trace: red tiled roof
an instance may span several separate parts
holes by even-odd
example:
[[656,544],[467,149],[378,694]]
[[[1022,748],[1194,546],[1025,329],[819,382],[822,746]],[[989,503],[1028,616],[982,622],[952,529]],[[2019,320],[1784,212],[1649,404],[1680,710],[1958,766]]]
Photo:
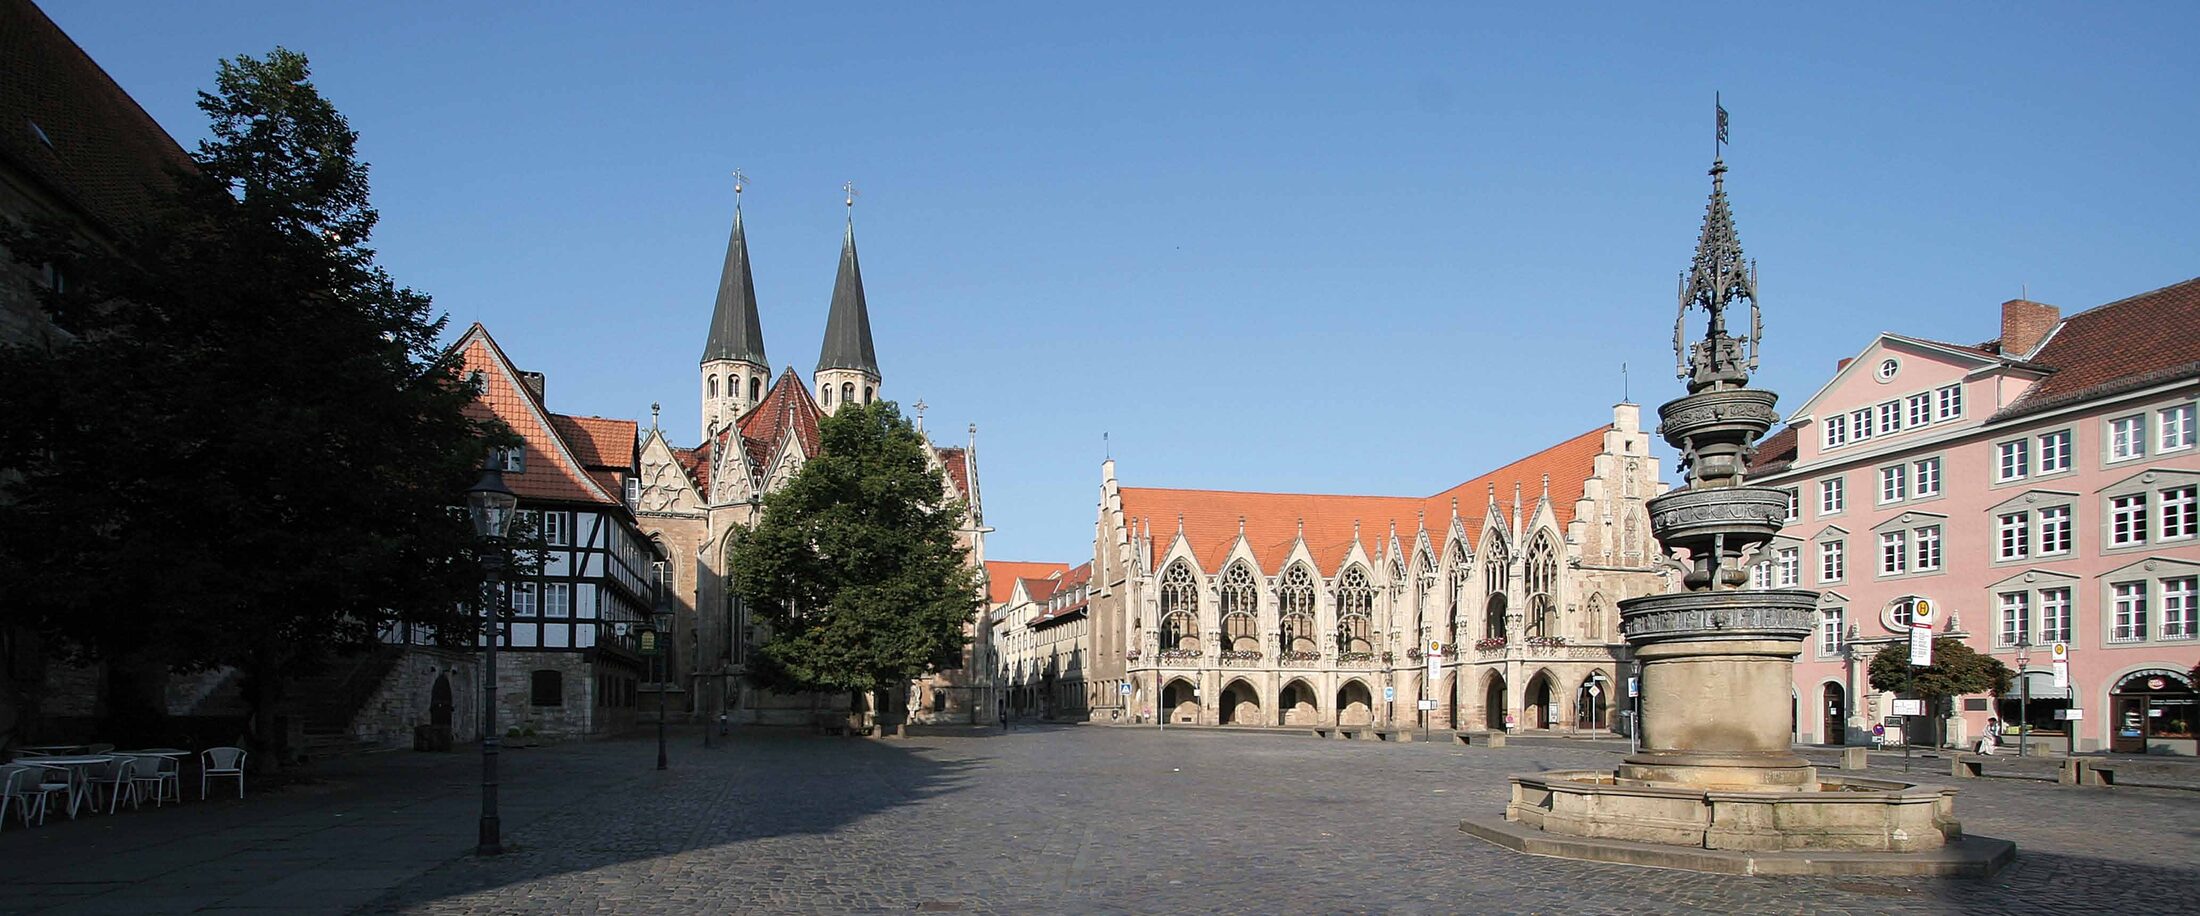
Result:
[[988,581],[989,601],[994,604],[1000,604],[1010,600],[1016,582],[1023,578],[1060,575],[1069,571],[1069,565],[1062,563],[1015,561],[987,561],[985,565]]
[[1500,505],[1510,509],[1515,484],[1519,485],[1524,515],[1541,496],[1543,475],[1549,474],[1553,513],[1561,529],[1570,522],[1609,427],[1599,427],[1427,498],[1276,493],[1124,487],[1120,490],[1125,518],[1148,522],[1157,552],[1166,550],[1177,532],[1178,518],[1197,562],[1209,572],[1218,569],[1237,539],[1242,518],[1244,535],[1263,571],[1276,573],[1298,536],[1303,521],[1305,541],[1321,575],[1334,575],[1353,543],[1355,527],[1371,560],[1385,553],[1391,526],[1396,526],[1402,549],[1411,551],[1416,526],[1425,523],[1439,550],[1450,519],[1454,497],[1467,534],[1479,547],[1491,487],[1495,486]]
[[1023,587],[1026,595],[1032,602],[1043,602],[1051,598],[1060,586],[1059,580],[1052,578],[1044,578],[1022,577],[1018,581]]
[[791,367],[783,373],[757,405],[721,435],[730,435],[737,431],[742,438],[753,465],[760,473],[768,469],[785,431],[791,428],[800,441],[805,454],[815,456],[822,452],[818,425],[823,413]]
[[461,378],[480,370],[484,384],[481,396],[466,406],[465,412],[470,418],[500,420],[522,438],[523,472],[504,474],[506,485],[523,499],[621,505],[618,485],[600,479],[583,467],[549,415],[544,414],[530,392],[520,383],[515,370],[483,326],[477,323],[459,340]]
[[1797,429],[1792,426],[1785,426],[1758,443],[1757,450],[1749,465],[1748,473],[1753,475],[1777,473],[1786,469],[1797,458]]
[[694,448],[675,448],[671,450],[675,460],[687,474],[705,499],[709,499],[709,492],[711,464],[710,459],[712,442],[706,441]]
[[624,471],[633,467],[638,427],[637,421],[612,419],[590,416],[576,416],[552,413],[550,419],[573,450],[576,458],[591,469],[610,469]]
[[[1089,593],[1079,600],[1059,607],[1051,607],[1028,621],[1027,625],[1038,625],[1062,620],[1083,612],[1089,607],[1090,598]],[[1052,592],[1048,597],[1089,583],[1091,576],[1091,562],[1087,562],[1052,581]]]
[[192,169],[190,156],[77,45],[29,0],[0,1],[0,88],[0,157],[108,231],[127,229],[147,215],[170,184],[169,169]]
[[2030,361],[2054,370],[2017,400],[1994,415],[1991,421],[2038,412],[2088,399],[2200,374],[2200,278],[2196,278],[2091,309],[2064,320]]
[[968,470],[967,449],[960,447],[943,447],[935,449],[949,477],[954,484],[961,497],[967,501],[971,499]]

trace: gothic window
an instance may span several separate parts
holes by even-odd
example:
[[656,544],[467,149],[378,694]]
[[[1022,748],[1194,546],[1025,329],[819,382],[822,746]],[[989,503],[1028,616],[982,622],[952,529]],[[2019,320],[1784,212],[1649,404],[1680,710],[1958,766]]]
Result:
[[829,407],[832,405],[832,389],[830,385],[821,385],[820,390],[823,403],[822,406]]
[[1354,566],[1347,569],[1339,578],[1336,596],[1338,613],[1337,640],[1339,651],[1349,653],[1372,653],[1371,625],[1374,590],[1369,583],[1364,567]]
[[760,397],[760,383],[761,379],[757,377],[751,377],[748,381],[748,401],[755,402]]
[[1188,565],[1180,559],[1165,571],[1160,586],[1161,646],[1164,651],[1173,650],[1195,651],[1199,649],[1197,630],[1197,583]]
[[874,389],[870,386],[865,386],[864,391],[864,403],[868,404],[872,402],[874,394]]
[[1256,579],[1248,567],[1241,563],[1231,565],[1224,575],[1219,590],[1224,639],[1224,649],[1242,651],[1257,650],[1259,646]]
[[1527,630],[1530,637],[1544,637],[1557,635],[1556,590],[1557,567],[1555,553],[1549,533],[1545,531],[1537,534],[1528,551],[1525,574],[1525,583],[1528,599]]
[[1637,461],[1631,459],[1626,464],[1625,473],[1622,479],[1623,496],[1631,498],[1636,496],[1636,482],[1639,469]]
[[718,377],[714,375],[707,376],[707,397],[715,399],[718,395]]
[[1278,590],[1278,602],[1282,649],[1288,652],[1313,652],[1318,650],[1315,634],[1314,600],[1315,596],[1312,577],[1303,564],[1294,564],[1285,572]]
[[1436,577],[1433,558],[1425,551],[1420,551],[1415,558],[1419,573],[1415,582],[1414,605],[1414,627],[1417,642],[1426,643],[1432,630],[1427,614],[1429,600],[1436,587]]
[[842,403],[845,405],[853,402],[855,397],[855,385],[851,382],[843,383],[841,391]]
[[1501,538],[1494,543],[1485,561],[1486,596],[1484,638],[1503,640],[1508,638],[1506,617],[1508,610],[1509,560],[1503,543]]
[[1584,636],[1586,641],[1598,643],[1606,642],[1605,616],[1606,611],[1601,593],[1591,594],[1587,607],[1588,611],[1584,623]]

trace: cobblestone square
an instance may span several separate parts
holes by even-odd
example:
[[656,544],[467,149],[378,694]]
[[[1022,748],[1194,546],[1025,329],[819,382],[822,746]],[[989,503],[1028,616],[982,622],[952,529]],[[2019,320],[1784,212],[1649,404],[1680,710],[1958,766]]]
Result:
[[[0,833],[5,912],[112,913],[227,911],[422,913],[611,912],[1342,913],[1548,912],[1569,913],[2194,912],[2200,877],[2200,793],[2155,788],[2079,789],[2019,780],[1963,780],[1959,810],[1968,831],[2017,841],[2019,860],[1992,881],[1805,880],[1729,877],[1524,857],[1459,834],[1459,818],[1501,806],[1507,772],[1613,765],[1622,750],[1615,742],[1516,743],[1508,748],[1322,741],[1290,734],[1084,726],[882,741],[750,730],[705,751],[696,732],[675,733],[671,770],[654,771],[654,742],[642,737],[514,751],[505,756],[505,834],[516,851],[487,861],[467,855],[475,823],[477,759],[470,755],[383,755],[333,763],[321,781],[251,797]],[[1946,764],[1920,758],[1920,775]]]

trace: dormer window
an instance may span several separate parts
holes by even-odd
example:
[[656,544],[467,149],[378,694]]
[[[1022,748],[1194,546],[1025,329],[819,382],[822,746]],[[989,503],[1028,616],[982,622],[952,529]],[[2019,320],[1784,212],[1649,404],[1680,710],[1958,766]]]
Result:
[[524,452],[522,448],[513,447],[496,449],[497,465],[500,471],[507,473],[524,473]]
[[639,477],[627,476],[624,481],[624,498],[627,505],[630,509],[638,509],[641,488]]

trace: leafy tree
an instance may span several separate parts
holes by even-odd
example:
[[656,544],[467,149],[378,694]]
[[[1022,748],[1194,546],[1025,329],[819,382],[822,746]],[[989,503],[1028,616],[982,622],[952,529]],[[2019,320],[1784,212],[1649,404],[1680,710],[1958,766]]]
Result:
[[927,466],[926,442],[891,402],[847,406],[820,423],[823,454],[808,461],[783,488],[764,497],[760,522],[730,549],[731,587],[769,627],[769,638],[757,648],[759,680],[774,688],[851,693],[851,710],[859,710],[862,695],[920,676],[964,643],[963,627],[975,610],[975,584],[955,534],[965,514],[962,502],[943,500],[944,484],[939,470]]
[[[211,128],[164,210],[114,248],[79,247],[58,231],[15,228],[5,241],[20,259],[70,264],[76,284],[47,304],[76,340],[48,348],[14,347],[0,354],[0,465],[15,472],[0,478],[0,580],[11,583],[0,620],[41,635],[62,658],[119,672],[235,666],[243,672],[255,745],[271,752],[281,744],[272,726],[286,680],[315,672],[332,653],[375,644],[383,624],[409,622],[464,635],[478,591],[471,527],[451,509],[478,472],[487,431],[461,413],[472,396],[436,342],[444,326],[425,295],[396,285],[366,247],[378,215],[368,204],[367,166],[355,157],[356,133],[311,83],[306,57],[280,48],[262,58],[243,56],[220,63],[214,91],[199,94]],[[279,765],[281,753],[260,753],[254,762]]]
[[1999,660],[1976,652],[1960,639],[1940,637],[1933,639],[1932,653],[1933,664],[1925,667],[1911,667],[1909,647],[1906,641],[1891,642],[1874,655],[1867,672],[1872,688],[1927,699],[1929,707],[1937,710],[1949,698],[1970,694],[1987,693],[1998,695],[2008,692],[2013,681],[2013,672]]

